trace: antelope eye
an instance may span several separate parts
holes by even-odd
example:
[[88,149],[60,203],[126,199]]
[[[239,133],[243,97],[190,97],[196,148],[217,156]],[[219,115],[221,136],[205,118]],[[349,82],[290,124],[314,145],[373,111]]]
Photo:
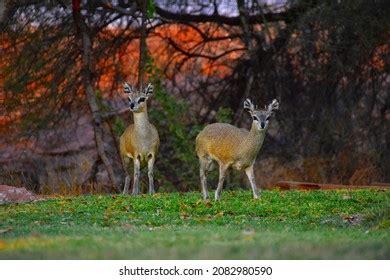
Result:
[[138,101],[139,102],[144,102],[146,100],[145,97],[140,97]]
[[266,119],[268,122],[270,118],[270,117],[269,115]]
[[258,117],[257,116],[253,116],[253,120],[258,121],[259,121]]

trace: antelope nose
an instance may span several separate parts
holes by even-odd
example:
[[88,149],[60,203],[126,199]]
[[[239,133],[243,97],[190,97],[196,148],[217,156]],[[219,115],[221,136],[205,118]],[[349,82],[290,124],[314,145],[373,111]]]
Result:
[[134,109],[134,105],[135,107],[134,103],[130,103],[130,108],[133,109]]
[[261,125],[260,125],[263,130],[265,127],[265,123],[261,123]]

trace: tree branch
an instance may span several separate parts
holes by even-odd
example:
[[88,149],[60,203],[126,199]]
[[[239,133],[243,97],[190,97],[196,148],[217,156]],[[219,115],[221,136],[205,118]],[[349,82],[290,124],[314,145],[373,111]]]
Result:
[[130,7],[130,9],[122,8],[124,7],[116,6],[112,5],[109,1],[105,0],[100,0],[101,5],[105,8],[116,12],[122,15],[134,16],[134,15],[138,8],[136,2],[133,3]]
[[168,38],[168,40],[170,44],[174,49],[178,51],[184,55],[188,57],[199,57],[207,59],[214,61],[232,52],[239,51],[244,51],[247,49],[245,48],[236,48],[228,50],[218,55],[212,56],[204,54],[198,53],[191,53],[185,50],[180,47],[170,38]]
[[95,140],[98,156],[104,163],[111,185],[112,190],[116,192],[116,184],[115,175],[113,171],[112,166],[108,158],[104,148],[103,136],[102,117],[97,101],[93,87],[93,80],[92,75],[94,71],[92,60],[92,39],[90,35],[90,30],[81,13],[81,0],[72,0],[72,13],[75,24],[77,28],[79,38],[81,42],[83,52],[82,59],[82,78],[87,99],[92,114],[95,137]]
[[[177,13],[171,12],[160,7],[156,5],[155,12],[162,18],[168,20],[183,22],[196,22],[200,23],[209,22],[214,22],[234,26],[241,26],[241,21],[240,16],[232,17],[225,16],[217,14],[208,15],[204,14],[196,15],[185,13]],[[283,12],[277,13],[272,13],[272,12],[264,14],[264,16],[258,15],[252,15],[248,16],[247,20],[248,24],[260,24],[265,22],[271,22],[282,21],[289,22],[291,17],[296,13],[299,8],[295,7]]]

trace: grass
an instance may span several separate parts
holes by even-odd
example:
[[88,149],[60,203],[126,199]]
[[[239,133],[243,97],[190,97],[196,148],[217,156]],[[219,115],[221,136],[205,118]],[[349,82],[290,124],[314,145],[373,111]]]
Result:
[[389,208],[390,192],[361,190],[362,191],[320,191],[308,192],[292,191],[286,192],[264,191],[260,200],[252,200],[250,193],[242,191],[232,192],[223,192],[221,202],[202,202],[199,193],[146,195],[137,197],[114,195],[63,197],[25,204],[0,206],[0,259],[177,259],[354,259],[390,259],[390,212]]

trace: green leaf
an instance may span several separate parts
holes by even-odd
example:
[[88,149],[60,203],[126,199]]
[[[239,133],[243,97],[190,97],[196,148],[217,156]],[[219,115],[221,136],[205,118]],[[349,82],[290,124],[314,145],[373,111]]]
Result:
[[147,0],[147,18],[150,19],[154,18],[155,9],[154,2],[153,0]]

